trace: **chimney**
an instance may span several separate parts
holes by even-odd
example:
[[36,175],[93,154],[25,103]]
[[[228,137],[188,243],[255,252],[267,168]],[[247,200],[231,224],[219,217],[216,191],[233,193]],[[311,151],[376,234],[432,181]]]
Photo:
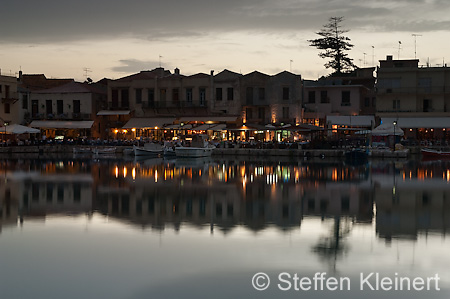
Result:
[[180,71],[177,67],[176,69],[175,67],[174,72],[176,75],[180,75]]
[[214,76],[214,70],[211,70],[210,75],[213,76]]
[[387,60],[388,61],[392,61],[393,60],[393,56],[391,55],[387,55],[386,61]]
[[22,80],[22,76],[23,74],[21,70],[19,72],[19,80]]

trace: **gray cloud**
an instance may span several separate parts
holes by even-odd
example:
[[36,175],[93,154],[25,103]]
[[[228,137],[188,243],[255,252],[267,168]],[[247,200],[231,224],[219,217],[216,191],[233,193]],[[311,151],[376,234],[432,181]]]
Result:
[[[139,72],[143,70],[150,70],[155,68],[159,66],[159,61],[154,61],[148,60],[148,61],[133,59],[124,59],[119,61],[121,65],[113,67],[112,71],[116,72],[125,73],[135,73]],[[167,70],[173,68],[165,62],[164,66]]]
[[346,16],[346,27],[352,30],[403,31],[412,31],[447,30],[450,21],[449,17],[438,17],[440,12],[449,10],[450,2],[442,0],[378,0],[358,2],[343,0],[280,0],[276,1],[266,0],[196,0],[184,1],[178,0],[152,1],[132,0],[127,1],[117,0],[85,0],[71,1],[49,0],[25,0],[21,1],[8,1],[2,5],[3,14],[0,20],[0,41],[5,42],[35,43],[40,42],[60,42],[76,40],[107,39],[121,36],[136,37],[151,41],[184,37],[192,37],[197,38],[212,32],[249,31],[288,33],[295,31],[318,31],[330,16]]

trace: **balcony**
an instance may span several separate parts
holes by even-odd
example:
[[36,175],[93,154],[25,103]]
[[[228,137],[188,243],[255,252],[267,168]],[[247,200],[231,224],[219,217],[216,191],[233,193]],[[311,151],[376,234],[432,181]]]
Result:
[[178,101],[172,102],[157,101],[153,102],[142,102],[142,108],[154,109],[165,108],[180,108],[201,107],[206,107],[207,105],[207,101],[203,101],[202,103],[196,102],[192,102]]

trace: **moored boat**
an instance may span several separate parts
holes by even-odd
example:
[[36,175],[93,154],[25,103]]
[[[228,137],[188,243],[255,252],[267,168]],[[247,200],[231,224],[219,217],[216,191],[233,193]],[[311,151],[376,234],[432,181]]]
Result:
[[421,149],[422,157],[425,159],[450,159],[450,151],[446,151],[431,149],[427,148],[423,148]]
[[153,143],[147,143],[149,144],[145,144],[144,147],[141,147],[133,146],[133,148],[135,156],[156,156],[161,155],[164,153],[164,149],[161,145]]
[[186,158],[190,158],[211,157],[212,153],[215,148],[215,146],[211,144],[207,141],[207,135],[193,135],[191,146],[186,146],[176,147],[175,150],[176,157]]
[[92,152],[97,155],[102,154],[115,154],[116,152],[116,147],[97,147],[93,149]]

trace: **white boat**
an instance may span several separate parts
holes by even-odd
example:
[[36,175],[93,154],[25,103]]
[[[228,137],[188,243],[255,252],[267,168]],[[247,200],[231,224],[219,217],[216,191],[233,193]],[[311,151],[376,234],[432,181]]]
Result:
[[175,150],[176,157],[188,158],[209,157],[211,156],[215,146],[211,144],[206,140],[207,136],[205,135],[193,135],[191,146],[176,147]]
[[115,154],[116,152],[116,147],[95,147],[92,151],[93,153],[97,155],[102,154]]
[[73,149],[73,153],[76,154],[90,154],[92,153],[92,149],[89,147],[74,147]]
[[135,156],[156,156],[164,154],[164,149],[161,145],[154,143],[148,143],[143,145],[145,146],[143,147],[141,147],[133,146],[133,148]]

